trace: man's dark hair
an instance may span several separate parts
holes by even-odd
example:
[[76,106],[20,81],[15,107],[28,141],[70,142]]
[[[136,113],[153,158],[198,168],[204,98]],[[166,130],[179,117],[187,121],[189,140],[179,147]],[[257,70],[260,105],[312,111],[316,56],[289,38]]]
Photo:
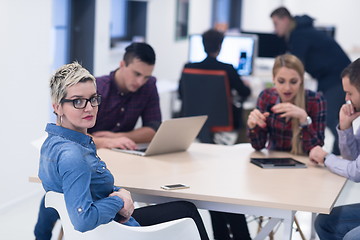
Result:
[[140,43],[136,42],[138,43],[133,43],[130,45],[126,47],[125,52],[123,59],[124,60],[126,65],[129,65],[133,60],[135,58],[139,59],[141,61],[150,65],[154,65],[155,63],[156,58],[155,53],[153,49],[149,44],[145,43]]
[[271,13],[270,17],[276,16],[280,18],[282,18],[286,17],[292,19],[293,19],[293,18],[288,9],[284,7],[280,7],[276,9]]
[[223,33],[213,29],[211,29],[202,34],[202,39],[204,47],[205,52],[208,54],[210,54],[215,53],[219,51],[224,38],[224,34]]
[[341,76],[342,78],[347,77],[349,78],[350,82],[351,85],[355,86],[358,91],[360,92],[360,58],[359,58],[350,64],[342,71]]

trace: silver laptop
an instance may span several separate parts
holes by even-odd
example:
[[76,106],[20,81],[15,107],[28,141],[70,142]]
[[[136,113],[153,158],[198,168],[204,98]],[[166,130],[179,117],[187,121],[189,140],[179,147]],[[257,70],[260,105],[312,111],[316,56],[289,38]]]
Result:
[[168,120],[162,122],[151,142],[147,144],[138,144],[136,150],[128,150],[117,148],[113,148],[113,150],[144,156],[176,152],[186,151],[190,145],[194,140],[198,134],[207,119],[207,116],[196,116],[192,117],[176,118]]

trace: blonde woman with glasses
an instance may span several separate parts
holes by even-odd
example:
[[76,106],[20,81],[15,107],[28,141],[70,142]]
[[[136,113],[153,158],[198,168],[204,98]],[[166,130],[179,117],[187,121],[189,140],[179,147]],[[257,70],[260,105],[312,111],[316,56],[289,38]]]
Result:
[[[50,82],[52,105],[57,118],[56,124],[47,124],[46,129],[48,136],[41,148],[39,175],[45,191],[53,191],[63,193],[70,219],[76,230],[83,232],[91,230],[102,224],[114,221],[131,226],[146,226],[182,218],[189,217],[195,221],[202,239],[208,239],[203,222],[194,204],[183,201],[172,202],[135,209],[131,195],[127,190],[114,186],[114,178],[102,160],[98,157],[95,144],[91,137],[87,133],[87,129],[93,127],[96,121],[98,107],[101,102],[101,96],[97,94],[95,78],[77,62],[63,66],[57,70]],[[46,239],[46,236],[39,235],[36,239]]]

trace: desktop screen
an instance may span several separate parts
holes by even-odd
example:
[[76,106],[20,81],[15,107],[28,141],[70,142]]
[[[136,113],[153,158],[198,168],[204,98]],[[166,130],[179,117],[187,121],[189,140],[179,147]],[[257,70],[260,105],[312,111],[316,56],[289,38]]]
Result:
[[[272,33],[260,32],[242,31],[241,33],[255,35],[257,35],[258,39],[258,47],[257,56],[261,58],[274,58],[279,55],[284,54],[287,50],[285,39],[283,38],[278,37],[276,34]],[[314,28],[324,33],[333,38],[335,37],[335,30],[336,30],[334,26],[317,26]]]
[[335,26],[315,26],[315,30],[316,29],[322,32],[323,32],[327,35],[332,38],[335,38],[335,34],[336,30]]
[[[254,35],[225,35],[222,45],[221,50],[217,58],[217,60],[225,63],[232,64],[237,71],[239,75],[245,76],[251,74],[253,70],[253,63],[256,52],[256,41],[257,37]],[[202,38],[201,34],[195,34],[189,36],[189,62],[200,62],[206,58],[206,54],[203,47]]]
[[274,58],[279,55],[284,54],[286,51],[286,44],[284,39],[277,36],[277,35],[273,33],[255,32],[243,32],[241,33],[250,34],[254,34],[258,36],[258,57],[265,58]]

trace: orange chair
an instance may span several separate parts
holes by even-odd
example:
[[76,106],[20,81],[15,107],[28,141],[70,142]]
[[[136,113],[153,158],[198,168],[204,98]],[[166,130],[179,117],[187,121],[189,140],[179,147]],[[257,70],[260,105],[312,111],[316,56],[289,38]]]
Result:
[[234,130],[232,104],[232,99],[229,82],[227,74],[224,70],[209,70],[185,68],[182,73],[179,88],[179,93],[182,100],[181,116],[188,116],[207,115],[208,119],[198,136],[198,138],[201,142],[208,143],[213,143],[213,134],[217,132],[224,132]]

